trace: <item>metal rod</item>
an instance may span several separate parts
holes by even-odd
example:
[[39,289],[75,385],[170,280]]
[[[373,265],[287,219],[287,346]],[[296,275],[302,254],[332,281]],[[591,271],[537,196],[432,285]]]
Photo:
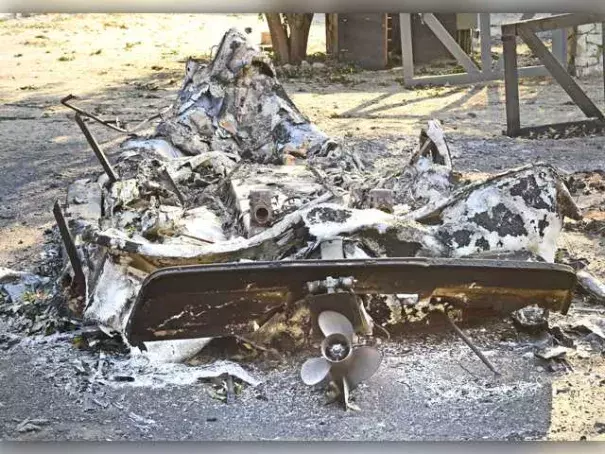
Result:
[[62,239],[74,273],[74,285],[76,290],[79,295],[85,295],[86,285],[86,281],[79,255],[61,208],[58,200],[54,203],[53,212]]
[[140,129],[145,124],[157,118],[161,118],[162,114],[171,108],[171,106],[164,107],[160,112],[149,117],[143,120],[131,129],[127,130],[113,125],[109,122],[102,119],[69,103],[70,100],[79,98],[71,94],[60,100],[61,104],[84,116],[88,117],[109,128],[115,131],[134,136],[136,136],[136,131]]
[[481,360],[492,372],[498,376],[502,375],[495,368],[491,363],[483,354],[472,342],[469,337],[465,335],[462,331],[454,322],[447,313],[444,313],[445,318],[456,333],[471,349]]
[[68,103],[71,99],[77,99],[77,97],[71,94],[70,94],[60,100],[61,104],[73,110],[79,114],[86,116],[100,123],[109,128],[119,132],[127,134],[131,134],[131,132],[127,130],[114,126],[108,122],[103,120],[96,116],[79,108]]
[[107,158],[92,135],[90,131],[79,113],[76,113],[75,118],[76,122],[82,131],[86,138],[93,151],[100,162],[105,172],[108,176],[112,184],[119,180],[119,177],[109,162]]

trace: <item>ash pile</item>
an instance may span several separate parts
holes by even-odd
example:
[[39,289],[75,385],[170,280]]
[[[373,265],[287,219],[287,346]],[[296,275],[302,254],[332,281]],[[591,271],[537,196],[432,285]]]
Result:
[[[548,309],[567,313],[574,291],[575,271],[555,263],[558,239],[567,218],[578,222],[582,216],[563,175],[550,165],[536,163],[472,182],[454,169],[446,138],[438,121],[429,120],[410,159],[394,172],[381,174],[363,165],[362,158],[340,141],[325,134],[298,110],[279,82],[271,60],[246,41],[246,37],[233,29],[225,33],[213,61],[207,66],[190,59],[178,97],[148,138],[131,134],[108,159],[94,139],[88,126],[92,119],[78,112],[76,119],[104,169],[98,178],[74,181],[54,209],[62,241],[60,274],[56,282],[7,272],[1,277],[7,306],[22,300],[18,285],[52,286],[53,315],[76,325],[91,325],[135,348],[152,350],[168,344],[180,359],[192,357],[216,338],[244,336],[261,349],[309,347],[308,332],[322,332],[327,338],[344,330],[343,344],[330,344],[326,349],[347,348],[347,342],[372,344],[372,339],[407,323],[428,320],[433,313],[463,315],[474,310],[515,315],[520,326],[533,326],[524,307],[539,304],[537,323],[542,323]],[[425,273],[428,268],[432,274],[408,293],[395,288],[401,273]],[[472,276],[505,276],[510,282],[483,292]],[[307,272],[300,262],[356,263],[350,269],[332,268]],[[379,291],[370,267],[374,259],[392,259],[389,269],[377,268],[374,274],[385,273]],[[343,300],[348,322],[320,314],[333,312],[335,295]],[[300,292],[271,282],[278,267]],[[321,364],[318,369],[307,369],[306,383],[331,373]],[[588,274],[579,283],[595,294],[601,284]],[[212,292],[225,286],[232,292],[228,298],[213,299]],[[374,290],[358,297],[354,289],[365,286]],[[241,295],[257,286],[262,287],[249,299]],[[455,286],[456,273],[466,276]],[[317,307],[296,303],[313,300]]]

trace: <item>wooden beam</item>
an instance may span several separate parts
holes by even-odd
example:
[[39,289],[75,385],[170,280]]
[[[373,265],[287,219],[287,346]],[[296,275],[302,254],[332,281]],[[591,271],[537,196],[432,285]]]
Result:
[[502,24],[502,30],[503,34],[517,34],[518,29],[522,27],[535,33],[536,32],[565,28],[569,28],[574,26],[601,22],[605,22],[605,14],[582,13],[580,14],[562,14],[550,16],[545,18],[522,21],[510,24]]
[[602,32],[602,48],[601,46],[602,54],[603,73],[604,89],[604,94],[605,92],[605,22],[601,22]]
[[[486,83],[491,81],[503,79],[504,74],[501,70],[486,74],[481,73],[477,75],[470,75],[467,73],[461,73],[442,75],[432,75],[416,77],[407,80],[405,85],[412,86],[433,84],[436,85],[449,83],[453,85],[462,84],[473,84]],[[544,66],[534,66],[518,68],[518,77],[526,77],[547,76],[550,74]]]
[[454,56],[460,65],[464,67],[469,74],[480,74],[480,72],[473,60],[469,57],[445,28],[432,13],[426,13],[422,15],[424,21],[452,55]]
[[587,117],[603,119],[603,115],[597,107],[554,56],[550,52],[534,32],[521,25],[519,25],[517,30],[525,42],[532,51],[541,61],[555,79],[584,113]]
[[568,67],[567,56],[567,29],[558,29],[552,31],[552,53],[558,60],[567,72]]
[[602,133],[605,129],[605,121],[592,119],[588,120],[576,121],[543,125],[524,127],[519,129],[519,130],[515,136],[532,138],[547,133],[553,135],[557,133],[564,135],[569,134],[570,130],[576,129],[586,134],[591,134]]
[[400,13],[400,30],[401,40],[402,62],[404,83],[406,84],[414,78],[413,46],[412,45],[412,36],[411,13]]
[[490,13],[480,13],[479,16],[480,40],[481,50],[481,61],[482,71],[486,76],[492,73],[491,41],[491,30]]
[[503,47],[503,52],[505,79],[505,89],[506,111],[507,127],[506,134],[509,136],[515,136],[520,129],[520,117],[518,79],[517,64],[516,39],[516,35],[502,35]]

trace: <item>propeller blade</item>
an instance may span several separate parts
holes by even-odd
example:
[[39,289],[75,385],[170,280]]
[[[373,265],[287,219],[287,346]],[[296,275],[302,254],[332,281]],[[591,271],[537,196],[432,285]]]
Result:
[[327,360],[322,357],[317,357],[308,359],[303,365],[301,369],[301,377],[303,382],[307,385],[314,385],[319,383],[326,378],[330,371],[330,364]]
[[323,334],[327,337],[332,334],[339,333],[344,335],[351,340],[354,334],[354,329],[351,323],[347,317],[335,311],[325,311],[320,313],[318,319],[318,324]]
[[346,380],[350,389],[354,389],[358,384],[372,376],[376,372],[382,361],[382,353],[373,347],[365,346],[353,348],[352,356],[346,372]]

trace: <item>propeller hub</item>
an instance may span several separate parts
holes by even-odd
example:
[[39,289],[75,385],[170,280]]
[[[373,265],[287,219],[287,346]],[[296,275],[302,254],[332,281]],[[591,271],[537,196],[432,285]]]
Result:
[[352,352],[351,342],[348,337],[340,333],[333,333],[328,336],[322,341],[321,348],[322,356],[330,362],[333,363],[339,363],[349,358]]

